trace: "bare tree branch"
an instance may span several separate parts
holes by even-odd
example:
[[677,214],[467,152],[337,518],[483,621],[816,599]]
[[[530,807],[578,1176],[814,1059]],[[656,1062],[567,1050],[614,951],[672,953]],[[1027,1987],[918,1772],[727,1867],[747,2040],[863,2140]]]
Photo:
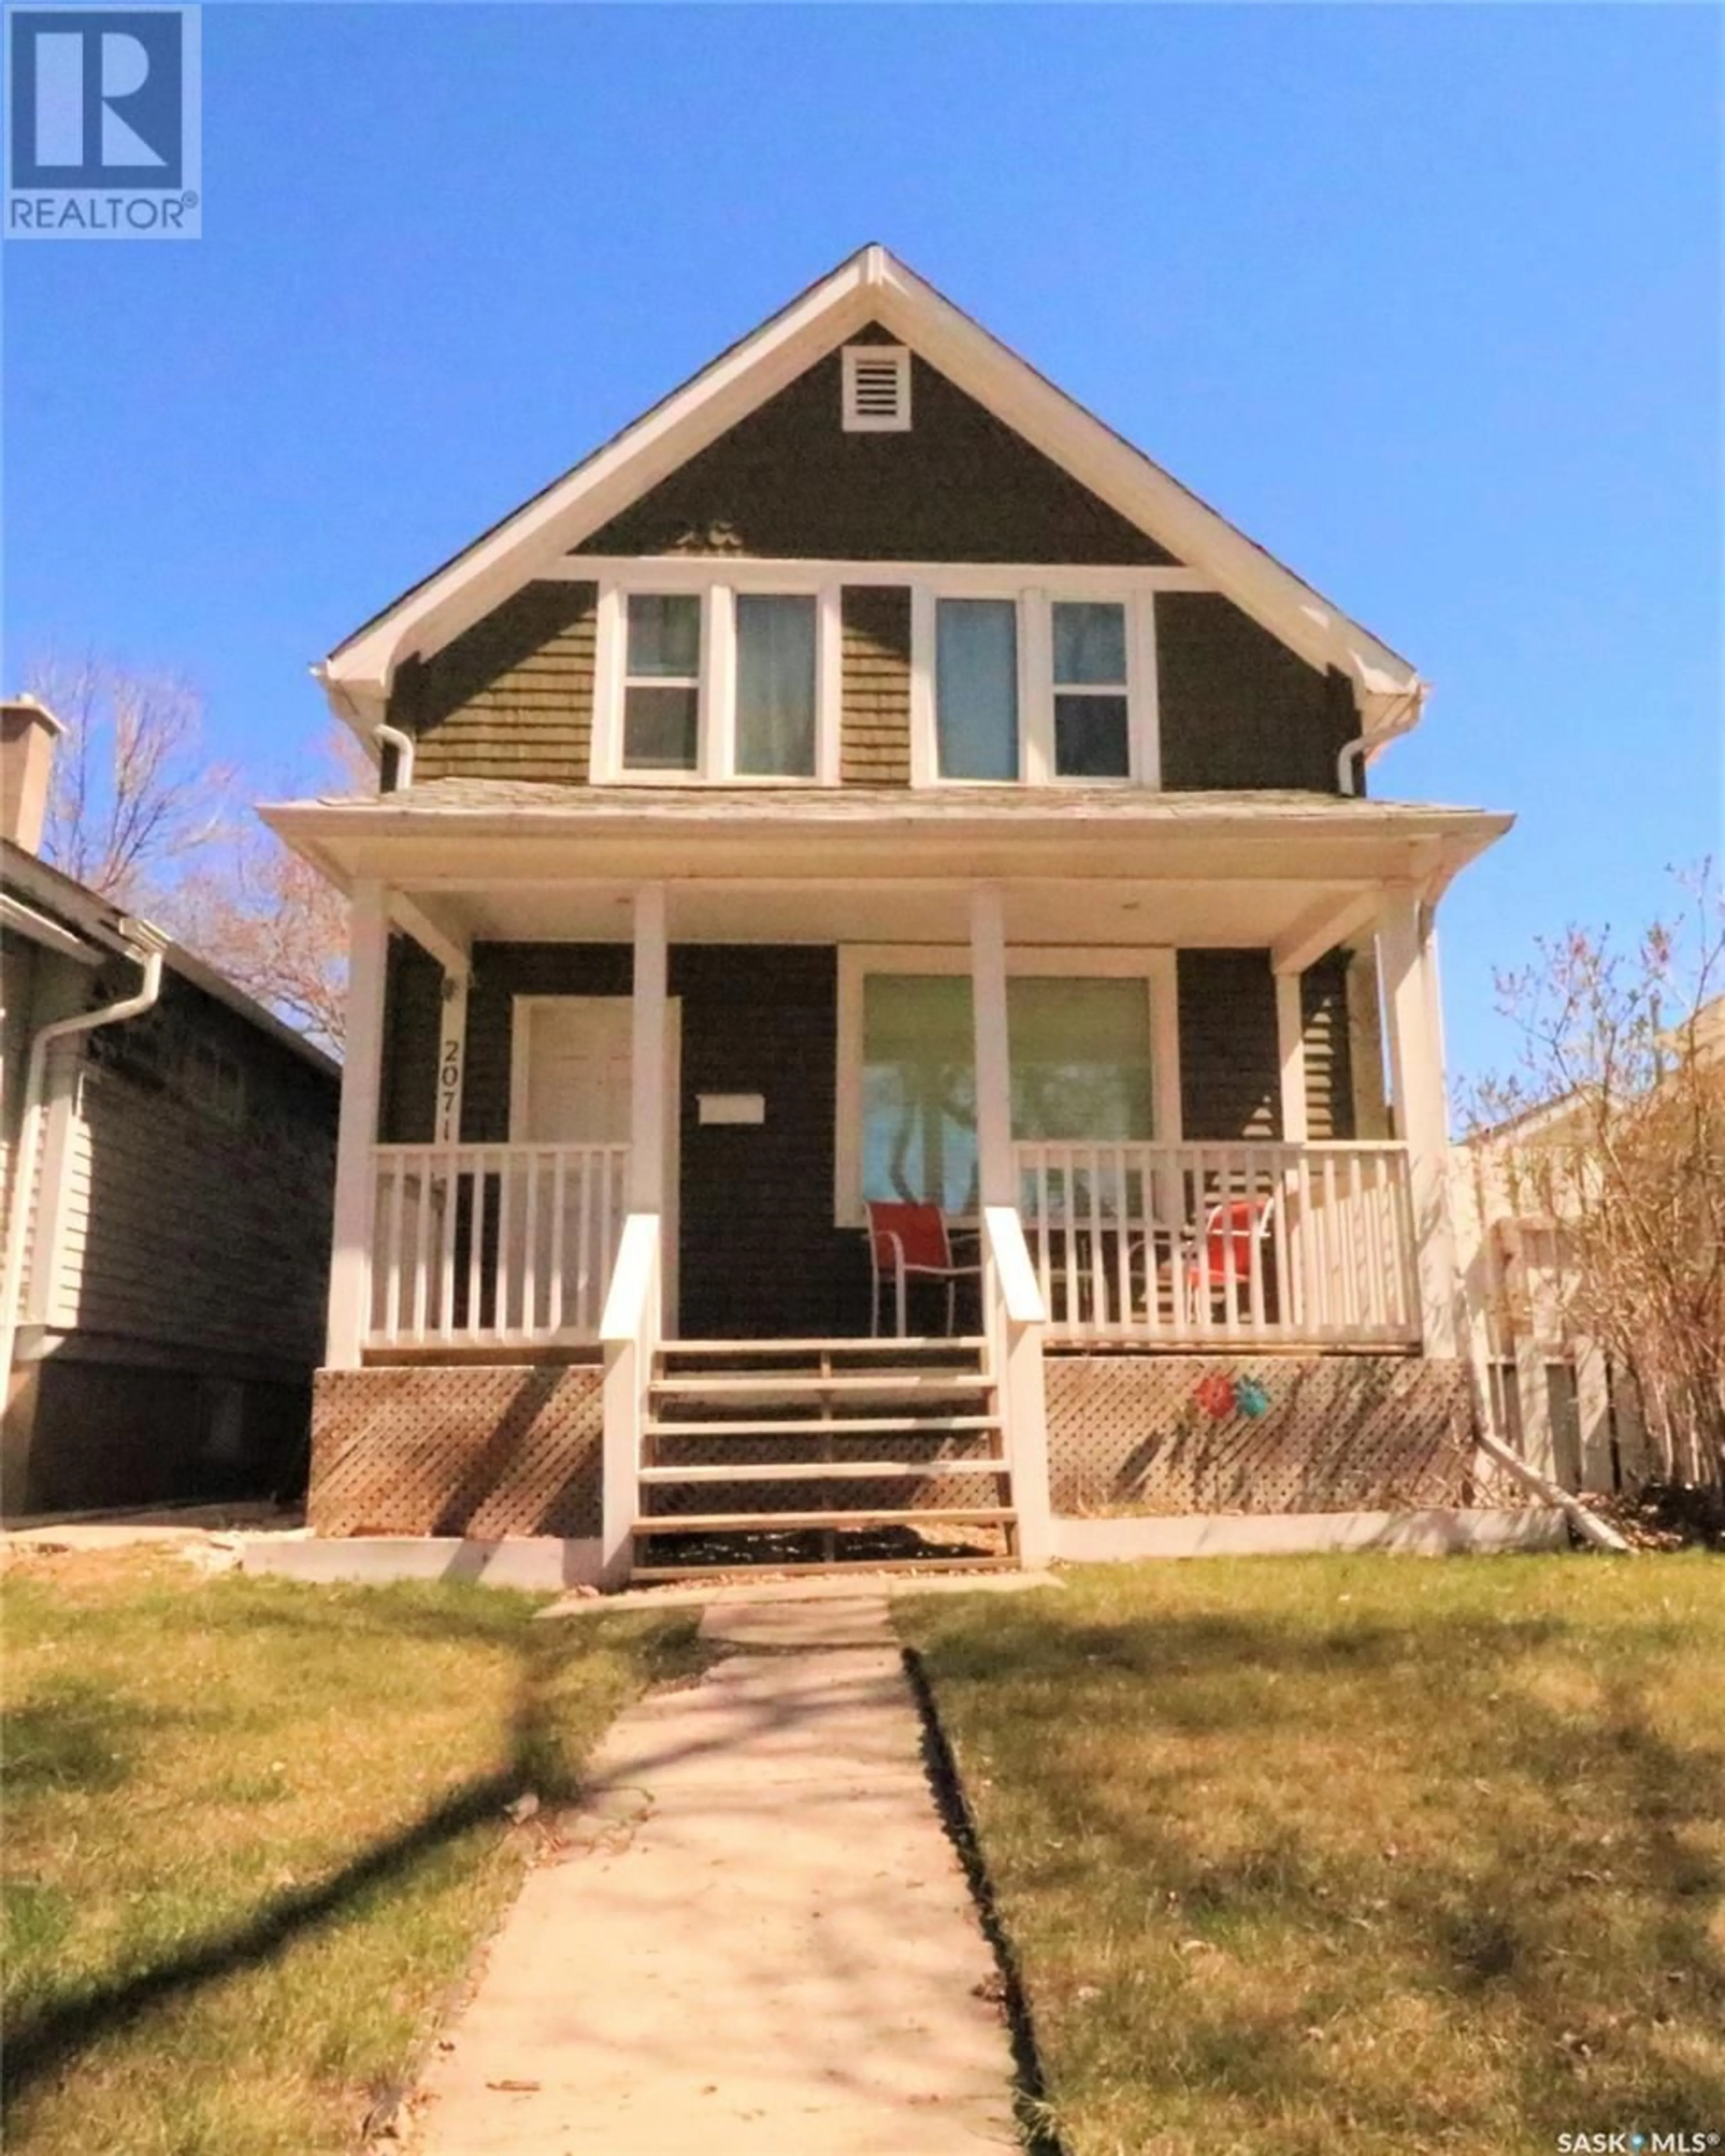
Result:
[[155,901],[232,827],[234,778],[230,767],[210,762],[203,752],[202,699],[187,681],[172,675],[131,672],[114,660],[90,655],[77,660],[50,659],[28,670],[28,687],[67,727],[57,747],[45,822],[44,851],[46,858],[82,884],[120,904],[141,908]]
[[[134,672],[112,660],[93,656],[74,661],[52,659],[28,670],[29,688],[67,726],[57,750],[44,834],[44,856],[87,887],[133,911],[146,911],[245,991],[321,1044],[340,1050],[347,937],[346,900],[257,820],[239,773],[205,755],[202,699],[185,680],[168,674]],[[313,783],[368,790],[375,781],[358,748],[346,734],[331,739]]]
[[1476,1089],[1471,1120],[1491,1141],[1515,1209],[1548,1224],[1561,1245],[1561,1317],[1572,1338],[1594,1340],[1634,1383],[1666,1479],[1725,1481],[1725,890],[1712,862],[1677,880],[1683,903],[1671,919],[1653,921],[1632,947],[1579,927],[1537,946],[1533,964],[1498,978],[1500,1004],[1522,1034],[1518,1068]]

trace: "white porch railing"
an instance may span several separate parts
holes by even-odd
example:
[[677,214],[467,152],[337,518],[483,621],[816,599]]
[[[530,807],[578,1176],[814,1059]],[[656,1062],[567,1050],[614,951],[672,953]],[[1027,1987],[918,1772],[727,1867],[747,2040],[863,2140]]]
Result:
[[594,1342],[625,1217],[626,1145],[507,1145],[456,1147],[389,1145],[376,1147],[370,1309],[366,1344],[373,1348]]
[[1406,1344],[1420,1341],[1420,1318],[1406,1147],[1393,1142],[1224,1145],[1019,1142],[1019,1207],[1055,1340],[1116,1339],[1173,1344]]

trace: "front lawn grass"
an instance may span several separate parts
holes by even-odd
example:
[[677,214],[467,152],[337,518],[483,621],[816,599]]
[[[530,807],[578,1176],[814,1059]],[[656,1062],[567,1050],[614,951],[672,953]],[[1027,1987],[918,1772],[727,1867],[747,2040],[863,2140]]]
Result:
[[565,1626],[533,1624],[536,1599],[475,1587],[321,1588],[235,1575],[203,1579],[172,1555],[21,1560],[0,1585],[4,1610],[6,2147],[21,2156],[300,2156],[354,2148],[367,2114],[387,2112],[430,2017],[510,1897],[539,1830],[510,1828],[502,1807],[528,1787],[549,1804],[573,1795],[584,1757],[615,1712],[655,1679],[693,1666],[691,1615],[599,1616]]
[[1725,2133],[1725,1572],[1714,1557],[1428,1560],[1379,1557],[1216,1561],[1075,1570],[1062,1591],[899,1604],[952,1746],[1004,1930],[1021,1971],[1054,2127],[1068,2156],[1333,2156],[1336,2150],[1550,2156],[1565,2132]]

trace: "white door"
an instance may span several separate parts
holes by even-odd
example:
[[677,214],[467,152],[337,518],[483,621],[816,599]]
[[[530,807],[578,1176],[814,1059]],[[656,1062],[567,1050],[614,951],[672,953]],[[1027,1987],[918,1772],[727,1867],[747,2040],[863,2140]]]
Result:
[[[514,1143],[587,1145],[628,1144],[632,1132],[632,1000],[627,996],[517,997],[514,1011],[511,1137]],[[680,1078],[680,1003],[671,998],[667,1004],[664,1210],[663,1221],[664,1325],[668,1337],[676,1331]]]

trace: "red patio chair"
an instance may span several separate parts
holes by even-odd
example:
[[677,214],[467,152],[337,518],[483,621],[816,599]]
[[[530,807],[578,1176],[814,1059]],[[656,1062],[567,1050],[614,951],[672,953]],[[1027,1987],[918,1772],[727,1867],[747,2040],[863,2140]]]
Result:
[[[1211,1315],[1227,1316],[1230,1263],[1237,1317],[1250,1317],[1254,1267],[1262,1268],[1264,1251],[1273,1225],[1276,1197],[1226,1199],[1212,1205],[1206,1214],[1203,1233]],[[1205,1291],[1205,1265],[1194,1249],[1188,1261],[1186,1276],[1189,1308],[1195,1316]]]
[[906,1335],[906,1286],[911,1278],[946,1281],[948,1335],[955,1329],[957,1282],[963,1277],[981,1277],[980,1263],[955,1264],[944,1215],[935,1204],[867,1201],[871,1274],[871,1336],[878,1337],[881,1287],[890,1277],[894,1286],[897,1335]]

